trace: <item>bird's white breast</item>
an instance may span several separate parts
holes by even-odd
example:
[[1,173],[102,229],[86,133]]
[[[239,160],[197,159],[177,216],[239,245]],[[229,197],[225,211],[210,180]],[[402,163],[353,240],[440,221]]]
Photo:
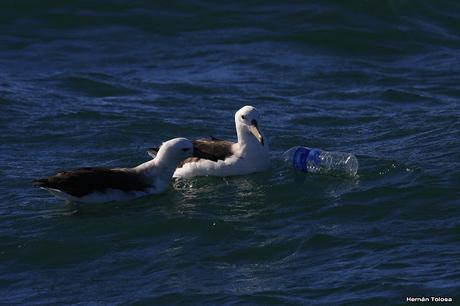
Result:
[[209,160],[201,159],[196,162],[186,163],[180,168],[176,169],[173,177],[182,177],[205,176],[209,175],[214,176],[226,176],[243,175],[266,170],[270,167],[270,164],[267,151],[266,157],[258,154],[247,154],[239,156],[235,154],[229,157],[224,160],[220,160],[216,162]]

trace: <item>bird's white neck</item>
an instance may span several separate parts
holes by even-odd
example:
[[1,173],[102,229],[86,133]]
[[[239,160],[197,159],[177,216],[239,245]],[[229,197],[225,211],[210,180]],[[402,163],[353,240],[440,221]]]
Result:
[[238,145],[241,149],[246,148],[253,150],[257,150],[264,151],[268,150],[266,142],[263,146],[249,130],[247,127],[237,123],[236,126],[237,135],[238,141]]
[[168,185],[178,164],[176,161],[167,159],[163,156],[159,154],[152,160],[146,162],[132,169],[137,173],[141,174],[149,180],[153,180],[153,182],[157,189],[165,189]]

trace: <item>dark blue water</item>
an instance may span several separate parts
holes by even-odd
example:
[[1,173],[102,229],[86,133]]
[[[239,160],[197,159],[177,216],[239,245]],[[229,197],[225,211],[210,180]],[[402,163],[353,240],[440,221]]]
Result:
[[[270,304],[314,305],[383,305],[406,304],[406,297],[443,296],[460,300],[460,107],[460,4],[456,1],[262,1],[221,4],[204,1],[6,1],[0,3],[0,295],[2,303],[95,304],[265,305]],[[66,204],[31,186],[31,179],[51,175],[59,170],[84,166],[132,166],[149,159],[144,149],[176,136],[193,137],[212,136],[235,139],[233,113],[246,103],[257,107],[263,116],[259,125],[270,142],[273,167],[265,173],[229,178],[198,178],[173,183],[167,194],[121,203],[76,206]],[[360,163],[359,178],[354,180],[299,174],[283,166],[278,155],[295,144],[356,153]]]

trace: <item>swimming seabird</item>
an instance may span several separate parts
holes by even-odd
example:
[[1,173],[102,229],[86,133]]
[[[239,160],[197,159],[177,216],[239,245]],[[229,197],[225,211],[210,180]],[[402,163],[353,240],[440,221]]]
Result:
[[127,200],[150,194],[158,194],[166,190],[176,168],[181,161],[194,155],[192,142],[184,138],[176,138],[163,143],[157,155],[154,159],[132,168],[81,168],[69,171],[60,172],[53,176],[47,178],[34,180],[33,184],[52,193],[54,195],[62,199],[75,202],[103,202]]
[[[266,140],[260,130],[258,125],[259,119],[259,112],[252,106],[244,106],[235,113],[235,122],[238,141],[237,143],[212,137],[209,139],[201,139],[192,141],[194,149],[198,156],[188,158],[181,163],[174,173],[173,177],[214,176],[226,176],[243,175],[266,170],[270,166],[268,145]],[[152,148],[148,153],[153,156],[158,149]]]

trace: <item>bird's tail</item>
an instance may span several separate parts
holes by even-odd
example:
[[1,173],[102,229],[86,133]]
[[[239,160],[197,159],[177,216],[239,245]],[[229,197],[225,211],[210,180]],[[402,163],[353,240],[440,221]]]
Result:
[[48,185],[48,179],[35,179],[32,181],[32,185],[36,187],[47,187]]
[[155,158],[159,150],[159,147],[154,147],[147,149],[148,156],[149,155],[153,158]]

